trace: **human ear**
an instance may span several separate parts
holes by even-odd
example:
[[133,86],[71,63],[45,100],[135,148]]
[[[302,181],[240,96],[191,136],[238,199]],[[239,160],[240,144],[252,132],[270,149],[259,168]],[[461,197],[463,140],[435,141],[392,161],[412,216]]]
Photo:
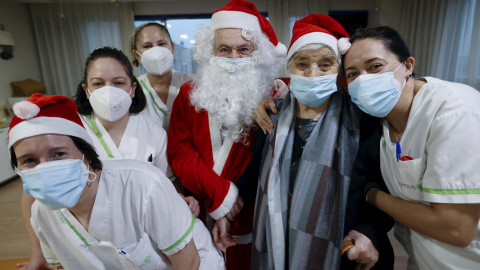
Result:
[[86,85],[82,83],[82,88],[84,89],[87,99],[91,98],[90,97],[90,94]]
[[415,60],[411,55],[410,57],[405,60],[405,64],[407,76],[410,78],[414,70]]

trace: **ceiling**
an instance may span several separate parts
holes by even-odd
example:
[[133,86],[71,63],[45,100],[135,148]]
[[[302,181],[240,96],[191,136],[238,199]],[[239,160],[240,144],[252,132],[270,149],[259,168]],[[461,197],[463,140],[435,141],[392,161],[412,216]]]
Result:
[[[113,2],[143,2],[164,1],[174,1],[172,0],[6,0],[6,2],[27,3],[60,3],[60,2],[65,4],[72,3],[92,3]],[[187,0],[174,0],[177,1],[189,1]]]

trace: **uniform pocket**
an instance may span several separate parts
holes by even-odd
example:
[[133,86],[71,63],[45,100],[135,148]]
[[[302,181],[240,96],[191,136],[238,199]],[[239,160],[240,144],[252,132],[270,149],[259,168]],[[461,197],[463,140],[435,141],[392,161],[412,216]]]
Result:
[[411,160],[395,162],[395,174],[397,181],[396,185],[398,190],[401,197],[405,199],[419,201],[423,201],[423,194],[418,188],[418,186],[422,181],[426,168],[427,155]]
[[157,249],[155,245],[150,239],[149,235],[145,232],[142,237],[138,243],[122,249],[126,252],[125,256],[143,269],[151,270],[158,269],[171,269],[171,264],[168,258],[161,251]]

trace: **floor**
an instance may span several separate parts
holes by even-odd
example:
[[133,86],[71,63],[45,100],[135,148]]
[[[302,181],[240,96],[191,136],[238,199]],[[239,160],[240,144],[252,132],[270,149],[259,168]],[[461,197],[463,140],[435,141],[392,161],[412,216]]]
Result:
[[[24,258],[30,255],[28,238],[21,214],[20,204],[20,200],[22,192],[22,184],[21,179],[17,178],[0,186],[0,266],[0,270],[9,269],[14,269],[14,264],[11,259]],[[395,270],[405,270],[406,268],[407,255],[406,254],[400,245],[393,237],[391,232],[389,233],[395,252]]]

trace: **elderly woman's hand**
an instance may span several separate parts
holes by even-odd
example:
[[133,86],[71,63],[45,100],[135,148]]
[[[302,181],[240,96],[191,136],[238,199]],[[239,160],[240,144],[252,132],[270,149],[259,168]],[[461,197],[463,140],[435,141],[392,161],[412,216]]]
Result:
[[351,230],[345,237],[343,241],[351,240],[355,245],[349,249],[347,253],[348,260],[354,260],[359,263],[363,264],[363,269],[367,270],[374,266],[377,261],[379,257],[379,253],[373,245],[370,239],[363,234],[355,230]]

